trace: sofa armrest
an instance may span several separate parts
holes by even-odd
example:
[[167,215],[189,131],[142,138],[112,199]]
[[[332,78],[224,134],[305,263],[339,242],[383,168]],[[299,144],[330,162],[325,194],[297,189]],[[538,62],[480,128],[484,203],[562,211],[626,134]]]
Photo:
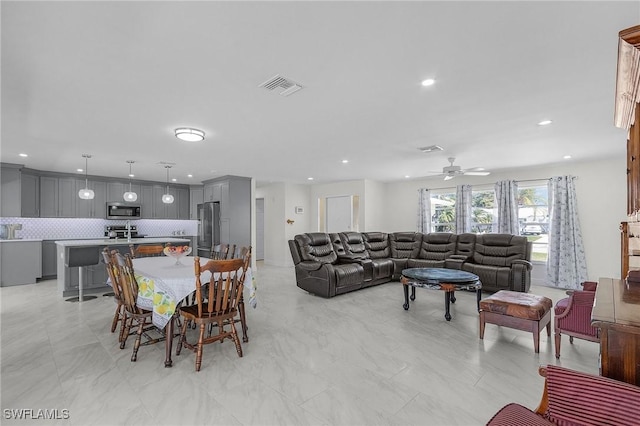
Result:
[[320,269],[323,265],[324,264],[320,262],[310,261],[303,261],[296,265],[296,266],[303,270],[308,271],[315,271]]
[[445,259],[445,268],[459,270],[461,270],[464,263],[470,259],[470,257],[465,255],[451,255],[451,256]]
[[342,264],[349,263],[360,263],[365,260],[370,260],[368,259],[362,255],[356,254],[340,254],[342,255],[338,255],[338,263]]
[[532,264],[530,261],[524,260],[514,260],[512,263],[512,265],[522,265],[528,269],[526,270],[531,270],[532,268]]

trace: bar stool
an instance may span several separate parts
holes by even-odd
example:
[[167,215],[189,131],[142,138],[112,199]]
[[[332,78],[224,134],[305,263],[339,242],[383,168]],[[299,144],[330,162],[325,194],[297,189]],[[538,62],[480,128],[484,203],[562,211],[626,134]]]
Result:
[[72,302],[82,302],[86,300],[94,299],[97,297],[92,295],[86,296],[83,295],[83,282],[85,267],[99,264],[99,251],[97,247],[93,246],[89,246],[87,247],[69,247],[67,252],[66,267],[78,267],[79,272],[78,297],[73,297],[65,300]]

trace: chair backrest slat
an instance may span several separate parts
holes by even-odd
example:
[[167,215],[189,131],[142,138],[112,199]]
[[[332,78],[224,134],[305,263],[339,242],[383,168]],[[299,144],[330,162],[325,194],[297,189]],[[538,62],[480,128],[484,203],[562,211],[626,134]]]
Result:
[[136,280],[132,262],[129,254],[123,256],[119,253],[115,254],[120,274],[123,293],[123,302],[127,310],[131,312],[140,312],[140,309],[138,308],[136,303],[138,294],[138,285]]
[[[211,260],[201,266],[199,257],[195,257],[195,263],[196,285],[196,300],[198,307],[198,315],[201,316],[205,313],[212,315],[234,315],[236,311],[237,305],[242,295],[244,274],[242,271],[245,261],[241,259]],[[207,299],[202,298],[202,289],[205,285],[202,282],[201,276],[205,272],[209,272],[211,276],[208,283]]]
[[[162,245],[139,245],[136,247],[132,244],[130,244],[130,253],[132,258],[146,257],[153,256],[159,256],[163,254],[164,246]],[[170,246],[170,243],[166,244]]]

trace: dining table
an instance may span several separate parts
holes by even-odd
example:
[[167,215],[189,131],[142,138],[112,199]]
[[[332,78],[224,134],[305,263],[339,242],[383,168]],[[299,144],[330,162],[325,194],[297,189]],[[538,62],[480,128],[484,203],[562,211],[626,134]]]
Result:
[[[165,331],[165,367],[172,367],[171,355],[174,335],[174,325],[177,307],[184,300],[196,290],[195,271],[194,265],[195,257],[189,256],[178,258],[167,256],[147,257],[133,259],[134,272],[139,290],[136,304],[143,309],[152,310],[152,322],[158,328]],[[248,268],[245,277],[245,287],[248,291],[250,306],[256,307],[256,288],[251,269]],[[248,341],[246,330],[246,322],[243,298],[239,307],[241,319],[244,343]],[[211,277],[210,272],[204,271],[201,275],[202,282],[209,281]],[[199,257],[200,264],[208,262],[209,258]]]

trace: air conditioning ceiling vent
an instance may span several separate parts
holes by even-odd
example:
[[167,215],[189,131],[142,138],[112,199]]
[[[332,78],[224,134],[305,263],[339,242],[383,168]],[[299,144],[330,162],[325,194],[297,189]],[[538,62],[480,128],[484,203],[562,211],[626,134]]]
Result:
[[284,96],[288,96],[302,89],[304,87],[285,77],[278,75],[275,76],[259,85],[258,87],[262,87],[268,90],[273,91],[278,91],[280,95]]

